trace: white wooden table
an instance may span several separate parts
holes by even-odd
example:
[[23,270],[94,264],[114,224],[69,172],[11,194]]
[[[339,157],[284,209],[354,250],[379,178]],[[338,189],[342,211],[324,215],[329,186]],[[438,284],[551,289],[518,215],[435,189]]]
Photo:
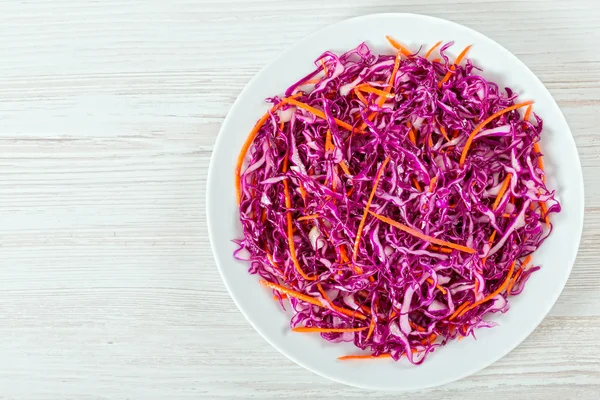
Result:
[[325,399],[390,397],[342,386],[317,376],[288,361],[256,334],[234,305],[221,282],[208,243],[205,212],[205,184],[211,149],[222,121],[234,99],[251,77],[280,51],[316,29],[350,17],[377,12],[419,12],[453,20],[487,34],[517,55],[542,79],[560,105],[572,129],[581,156],[586,184],[586,219],[580,254],[565,290],[549,316],[527,340],[505,358],[476,375],[444,387],[408,395],[412,399],[598,399],[600,395],[600,158],[600,12],[594,0],[461,1],[441,0],[248,1],[230,0],[155,0],[151,1],[1,0],[0,5],[0,399],[296,399],[314,397]]

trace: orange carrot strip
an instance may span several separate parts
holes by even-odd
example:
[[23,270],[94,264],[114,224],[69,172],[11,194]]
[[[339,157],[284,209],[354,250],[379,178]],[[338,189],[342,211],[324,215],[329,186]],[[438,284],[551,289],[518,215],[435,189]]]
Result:
[[458,307],[455,311],[449,318],[449,320],[451,320],[453,319],[466,308],[469,306],[469,302],[467,301],[465,301],[462,305]]
[[366,359],[379,358],[391,358],[391,355],[388,353],[384,353],[377,356],[371,355],[349,355],[338,357],[338,360],[344,361],[345,360]]
[[359,306],[364,313],[370,315],[371,313],[371,311],[369,307],[365,305],[361,305]]
[[391,45],[397,50],[407,57],[412,55],[413,54],[398,42],[388,35],[386,35],[386,38]]
[[456,65],[460,64],[460,63],[468,51],[472,46],[473,45],[469,45],[461,52],[455,61],[455,63],[449,68],[450,70],[446,74],[443,79],[439,82],[438,87],[441,88],[444,83],[449,80],[450,76],[452,75],[452,71],[454,71]]
[[[444,295],[447,293],[445,288],[442,287],[438,284],[436,284],[436,288],[441,291]],[[431,278],[427,278],[426,281],[427,282],[431,284],[435,283],[434,282]]]
[[511,294],[512,289],[516,283],[518,279],[523,271],[523,269],[519,269],[515,274],[513,279],[511,281],[506,290],[506,294],[509,295]]
[[422,189],[420,185],[416,179],[417,178],[413,178],[413,182],[415,186],[416,189],[420,192],[422,192]]
[[302,83],[302,85],[313,85],[318,83],[322,80],[320,79],[310,79],[312,80],[308,80]]
[[[303,294],[274,283],[262,280],[260,280],[260,283],[269,288],[277,291],[291,297],[297,298],[297,299],[320,307],[327,308],[321,301],[317,299]],[[338,312],[351,317],[356,317],[362,320],[368,319],[367,317],[359,312],[353,311],[340,307],[336,306],[329,300],[320,286],[320,284],[318,284],[319,289],[322,295],[330,304],[333,309]]]
[[430,181],[429,188],[429,192],[432,192],[434,189],[437,182],[437,176],[434,176]]
[[431,250],[437,251],[448,254],[452,253],[452,251],[453,250],[442,247],[433,245],[430,245],[429,248]]
[[442,42],[443,41],[439,41],[427,51],[424,57],[425,58],[427,59],[431,54]]
[[408,136],[411,142],[415,145],[416,145],[416,138],[414,130],[409,121],[407,124],[407,126],[409,129]]
[[309,214],[311,215],[306,215],[298,218],[297,220],[300,221],[310,220],[319,218],[320,215],[318,214]]
[[331,333],[355,332],[362,331],[368,329],[367,327],[353,328],[328,328],[308,327],[297,327],[292,329],[292,331],[297,332],[308,332]]
[[328,74],[328,70],[326,65],[324,61],[323,60],[322,58],[320,61],[324,71],[325,76],[329,75]]
[[[288,211],[286,212],[287,226],[288,245],[290,250],[290,254],[293,263],[297,271],[304,279],[309,280],[317,280],[317,275],[311,277],[305,274],[301,267],[296,255],[295,244],[293,238],[293,224],[291,211],[288,210],[291,208],[291,199],[289,191],[288,179],[283,181],[284,186],[284,190],[285,204]],[[283,172],[287,172],[288,163],[288,159],[286,156],[284,159]]]
[[380,167],[378,171],[369,197],[364,211],[363,216],[359,225],[356,237],[353,251],[353,255],[352,260],[356,261],[358,253],[358,250],[362,233],[366,220],[369,210],[370,206],[376,192],[376,190],[386,165],[390,159],[389,155],[384,161]]
[[341,168],[346,175],[351,176],[351,174],[345,161],[341,161],[339,164]]
[[524,121],[528,121],[529,120],[532,109],[532,107],[530,104],[526,110],[524,117]]
[[490,122],[496,118],[506,113],[511,111],[528,105],[533,104],[533,101],[528,101],[521,103],[510,106],[493,114],[477,126],[469,136],[465,145],[462,152],[459,165],[462,166],[464,163],[468,151],[472,142],[479,131],[483,128]]
[[378,219],[391,225],[397,228],[422,240],[435,244],[446,247],[455,249],[470,254],[476,253],[476,250],[468,247],[438,239],[424,234],[418,230],[405,225],[384,216],[369,211],[370,214]]
[[473,303],[473,304],[465,308],[459,315],[462,315],[474,308],[492,299],[506,289],[511,279],[514,269],[516,263],[516,259],[511,265],[508,272],[507,276],[505,280],[500,287],[490,294],[486,296],[482,299]]
[[372,318],[369,326],[369,330],[366,338],[365,341],[368,341],[372,334],[374,330],[375,326],[375,320]]
[[376,94],[380,96],[382,96],[386,98],[392,98],[395,96],[383,90],[372,87],[366,84],[361,84],[356,87],[356,89],[363,92]]
[[439,57],[434,59],[433,58],[432,62],[437,63],[439,63],[441,60],[441,58]]
[[280,102],[277,106],[271,108],[271,110],[263,115],[255,125],[244,143],[240,152],[238,156],[237,162],[235,170],[236,180],[236,186],[237,200],[239,205],[241,198],[241,168],[247,152],[252,143],[256,137],[258,133],[266,121],[269,117],[271,113],[278,109],[281,104]]
[[[325,113],[311,106],[291,98],[287,98],[282,101],[282,103],[287,103],[303,109],[322,119],[326,119]],[[343,128],[352,132],[354,129],[352,126],[345,122],[335,118],[334,119],[337,125]]]
[[[540,155],[538,158],[538,166],[542,171],[544,170],[544,166],[542,156]],[[541,154],[541,148],[540,150],[539,144],[537,141],[533,146],[534,151]],[[545,182],[545,175],[542,176],[542,181]]]
[[328,302],[332,309],[333,309],[338,312],[348,316],[350,317],[354,317],[358,318],[362,320],[366,320],[367,318],[365,315],[355,310],[350,310],[336,305],[330,300],[325,292],[322,287],[320,283],[317,283],[317,287],[320,293],[324,299]]
[[[488,239],[488,244],[490,247],[490,249],[497,233],[497,232],[495,229],[494,231],[490,236],[489,241]],[[482,264],[485,264],[487,260],[487,257],[484,257],[482,260]]]
[[[387,86],[384,91],[388,92],[388,94],[392,90],[396,75],[400,65],[400,52],[397,52],[393,69]],[[381,107],[385,104],[386,97],[381,97],[378,102],[378,106]],[[368,117],[368,121],[373,121],[378,112],[372,112]],[[367,126],[364,121],[360,128],[361,132]]]
[[317,299],[303,294],[274,283],[262,280],[259,282],[270,289],[276,290],[281,293],[285,294],[290,297],[293,297],[297,299],[317,306],[324,307],[324,305]]
[[[283,300],[288,298],[289,297],[285,294],[280,293],[281,299]],[[274,300],[279,301],[279,297],[276,295],[274,295],[273,298]]]
[[307,194],[304,188],[302,183],[300,181],[299,186],[299,190],[302,198],[304,202],[306,202],[306,198]]
[[331,151],[335,148],[332,142],[332,138],[331,131],[332,130],[328,129],[326,134],[325,147],[325,151]]
[[[371,320],[368,333],[366,339],[364,340],[368,341],[372,334],[374,330],[375,326],[375,320],[372,316]],[[375,310],[375,313],[377,313],[377,302],[374,306]]]
[[241,200],[241,169],[247,152],[252,143],[256,137],[261,128],[272,113],[281,107],[288,100],[292,100],[301,95],[301,93],[297,93],[288,98],[284,99],[279,103],[271,108],[269,112],[265,113],[257,122],[250,133],[243,145],[238,157],[235,170],[236,180],[236,190],[238,205]]
[[440,131],[443,137],[448,141],[450,141],[450,139],[447,134],[446,129],[442,126],[440,124]]
[[504,180],[495,200],[492,207],[492,210],[496,210],[509,185],[512,175],[513,174],[509,173]]
[[359,90],[355,88],[354,91],[354,92],[359,100],[363,102],[364,104],[368,106],[369,102],[368,101],[364,96]]

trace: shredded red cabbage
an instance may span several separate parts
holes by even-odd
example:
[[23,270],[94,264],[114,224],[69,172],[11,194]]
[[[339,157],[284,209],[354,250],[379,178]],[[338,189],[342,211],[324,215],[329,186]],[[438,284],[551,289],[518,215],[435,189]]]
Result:
[[[516,94],[474,73],[477,69],[470,60],[455,67],[445,53],[452,43],[444,44],[436,61],[421,56],[375,55],[365,43],[340,56],[327,51],[316,60],[316,69],[286,90],[285,97],[269,98],[274,107],[256,128],[248,152],[240,157],[248,164],[240,175],[240,215],[244,236],[234,257],[251,262],[250,272],[294,292],[283,297],[280,289],[273,290],[283,307],[289,299],[293,314],[290,327],[347,328],[366,328],[357,332],[320,333],[325,340],[350,342],[376,356],[389,354],[395,361],[404,355],[414,364],[420,364],[432,350],[456,338],[473,335],[476,329],[495,325],[483,318],[488,312],[507,312],[509,295],[520,294],[529,276],[540,267],[526,265],[527,259],[552,231],[548,216],[561,210],[554,193],[547,188],[538,145],[543,120],[533,113],[533,121],[523,120],[517,108],[493,119],[474,136],[463,164],[459,162],[468,138],[483,120],[515,104]],[[476,250],[471,253],[431,242],[413,233]],[[370,213],[398,222],[410,230],[401,230]],[[297,298],[298,293],[316,300],[311,302]],[[358,231],[370,202],[363,229]],[[394,75],[395,60],[401,60]],[[356,252],[356,237],[361,235]],[[381,168],[381,179],[375,178]]]

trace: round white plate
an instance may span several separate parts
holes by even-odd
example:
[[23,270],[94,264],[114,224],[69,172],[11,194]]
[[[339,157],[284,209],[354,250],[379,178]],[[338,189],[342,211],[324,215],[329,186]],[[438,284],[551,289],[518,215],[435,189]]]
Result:
[[[369,389],[394,390],[413,390],[444,384],[472,374],[491,364],[512,350],[530,334],[548,313],[564,287],[575,259],[582,230],[584,206],[583,183],[579,158],[571,132],[559,108],[539,79],[517,58],[497,43],[481,34],[452,22],[422,15],[402,14],[377,14],[347,20],[318,31],[288,49],[255,76],[236,100],[223,124],[215,146],[209,170],[207,197],[208,226],[212,247],[221,276],[234,301],[251,325],[274,347],[291,360],[318,374],[338,382]],[[468,55],[476,65],[483,68],[482,75],[516,91],[521,99],[535,100],[534,111],[544,119],[541,147],[544,154],[549,187],[556,190],[563,210],[552,218],[555,230],[534,256],[533,262],[542,269],[533,274],[522,294],[510,299],[510,309],[506,314],[489,315],[488,319],[500,323],[496,328],[478,330],[476,340],[472,338],[452,342],[430,354],[422,365],[415,367],[404,361],[397,362],[387,359],[337,361],[338,356],[362,352],[349,343],[335,344],[327,342],[318,335],[292,333],[289,328],[290,316],[273,300],[271,291],[259,285],[257,276],[248,274],[248,264],[234,259],[232,255],[237,246],[231,240],[242,237],[234,186],[234,166],[242,145],[255,123],[268,108],[264,98],[283,94],[286,88],[314,68],[313,61],[327,49],[342,54],[365,40],[374,51],[394,54],[385,39],[388,33],[414,51],[422,46],[428,47],[440,40],[452,40],[456,43],[449,53],[454,57],[467,45],[474,44]]]

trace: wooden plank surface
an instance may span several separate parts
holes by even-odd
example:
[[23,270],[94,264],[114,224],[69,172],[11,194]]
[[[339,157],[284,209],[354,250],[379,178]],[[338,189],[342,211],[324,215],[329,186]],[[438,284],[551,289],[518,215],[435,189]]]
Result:
[[586,220],[580,252],[570,280],[550,315],[524,343],[499,362],[475,375],[441,388],[410,394],[410,399],[598,399],[600,393],[600,269],[600,146],[600,13],[594,0],[462,1],[438,0],[410,1],[378,0],[374,1],[160,0],[147,1],[3,0],[0,11],[0,399],[216,399],[389,398],[388,394],[372,393],[343,386],[317,376],[288,361],[256,334],[237,310],[221,282],[208,243],[205,210],[205,182],[211,150],[222,121],[235,98],[252,76],[286,47],[319,28],[350,17],[379,12],[417,12],[454,20],[490,36],[521,58],[549,88],[570,123],[581,156],[586,187]]

